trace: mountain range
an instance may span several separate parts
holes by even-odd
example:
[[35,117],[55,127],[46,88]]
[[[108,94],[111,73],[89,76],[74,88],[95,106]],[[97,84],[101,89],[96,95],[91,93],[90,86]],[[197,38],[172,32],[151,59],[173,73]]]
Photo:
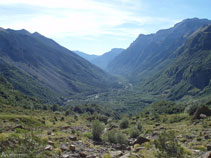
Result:
[[194,32],[203,27],[211,23],[211,21],[206,19],[199,19],[196,18],[192,19],[188,19],[184,20],[173,27],[169,29],[160,30],[154,34],[145,35],[141,34],[138,37],[130,46],[117,57],[108,65],[108,69],[110,73],[121,75],[130,79],[131,80],[139,82],[145,79],[159,71],[163,68],[167,66],[173,59],[172,54],[191,36]]
[[158,95],[165,99],[178,100],[188,95],[192,96],[203,95],[210,95],[210,89],[211,69],[209,68],[211,63],[210,54],[210,47],[211,43],[210,38],[210,27],[211,21],[206,19],[200,19],[195,18],[184,20],[173,27],[165,30],[161,30],[154,34],[146,35],[141,35],[131,44],[129,48],[124,51],[109,64],[108,68],[110,73],[121,75],[129,79],[136,89],[135,93],[140,92],[147,94]]
[[17,30],[6,29],[0,28],[0,72],[15,88],[28,95],[35,96],[43,99],[50,100],[54,99],[56,95],[57,96],[69,96],[78,93],[95,93],[100,90],[103,90],[110,86],[110,82],[111,76],[71,51],[61,46],[51,39],[47,38],[36,32],[32,34],[25,30]]
[[79,51],[72,51],[75,53],[85,59],[90,62],[93,62],[91,61],[98,57],[98,55],[93,55],[87,54],[83,52]]
[[[211,87],[210,83],[211,75],[211,34],[211,21],[206,19],[200,19],[194,18],[185,20],[176,24],[171,28],[159,31],[153,34],[146,35],[140,34],[136,40],[126,49],[116,48],[100,56],[88,55],[78,51],[71,51],[63,47],[54,41],[36,32],[32,33],[25,30],[13,30],[0,28],[0,77],[2,77],[2,83],[7,83],[13,88],[9,91],[20,91],[20,96],[25,95],[41,99],[48,103],[52,103],[69,100],[75,96],[82,95],[79,99],[98,101],[104,105],[108,103],[116,106],[120,104],[141,106],[146,103],[147,104],[157,99],[180,100],[187,96],[196,97],[206,97],[211,95]],[[2,94],[9,94],[1,84]],[[121,76],[121,78],[113,77],[112,75]]]
[[177,100],[181,98],[186,95],[194,96],[197,95],[202,96],[206,94],[210,94],[211,90],[211,31],[211,25],[201,29],[192,34],[186,42],[178,49],[171,55],[175,57],[174,58],[173,62],[166,67],[160,72],[146,82],[144,86],[145,90],[166,95],[171,99]]

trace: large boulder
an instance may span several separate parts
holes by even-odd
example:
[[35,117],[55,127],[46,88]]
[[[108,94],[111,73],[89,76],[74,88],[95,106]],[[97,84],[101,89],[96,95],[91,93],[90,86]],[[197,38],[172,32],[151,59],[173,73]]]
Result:
[[129,143],[132,145],[139,144],[140,145],[146,142],[149,142],[150,140],[141,136],[139,136],[132,142]]
[[202,154],[202,158],[211,158],[211,151],[209,152],[208,152],[203,155]]
[[202,117],[201,113],[202,114],[207,116],[211,116],[211,111],[208,107],[204,106],[203,106],[199,108],[198,108],[196,112],[194,114],[193,119],[201,119],[201,115]]

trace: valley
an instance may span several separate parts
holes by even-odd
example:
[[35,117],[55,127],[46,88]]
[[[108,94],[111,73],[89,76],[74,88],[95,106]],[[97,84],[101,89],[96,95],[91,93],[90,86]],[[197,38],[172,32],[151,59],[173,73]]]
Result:
[[42,35],[38,32],[32,33],[25,30],[0,29],[0,157],[11,157],[66,158],[140,158],[211,158],[211,152],[211,21],[207,19],[192,18],[184,20],[165,30],[160,30],[153,34],[140,34],[136,40],[126,49],[116,48],[102,55],[89,55],[79,51],[72,51],[62,46],[55,41]]

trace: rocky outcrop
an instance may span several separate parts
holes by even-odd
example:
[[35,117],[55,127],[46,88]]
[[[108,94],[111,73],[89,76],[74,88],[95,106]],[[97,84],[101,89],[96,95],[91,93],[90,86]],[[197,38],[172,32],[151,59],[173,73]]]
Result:
[[139,144],[140,145],[146,142],[149,142],[150,140],[141,136],[138,137],[134,140],[132,140],[128,143],[131,145]]
[[[207,116],[211,116],[211,111],[208,107],[204,106],[203,106],[199,108],[198,108],[196,112],[194,114],[193,119],[201,119],[201,116],[206,115]],[[201,115],[202,114],[204,115]]]

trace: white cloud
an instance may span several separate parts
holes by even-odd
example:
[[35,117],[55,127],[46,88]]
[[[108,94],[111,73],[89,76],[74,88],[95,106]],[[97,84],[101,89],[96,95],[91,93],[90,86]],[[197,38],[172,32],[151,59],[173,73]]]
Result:
[[0,4],[14,5],[17,4],[31,5],[39,7],[42,7],[43,13],[38,13],[34,15],[29,16],[25,15],[26,16],[21,15],[21,17],[14,16],[13,19],[15,19],[12,23],[9,17],[4,17],[9,19],[7,24],[6,22],[4,26],[9,27],[17,29],[25,28],[31,31],[38,31],[47,35],[54,36],[60,36],[65,34],[83,36],[98,36],[105,33],[113,27],[120,25],[128,21],[133,16],[130,12],[116,8],[116,6],[104,3],[100,3],[95,1],[89,0],[59,0],[61,1],[55,0],[38,0],[34,1],[24,0],[9,0],[5,1],[1,1]]
[[[11,10],[15,11],[12,7],[15,6],[24,6],[25,8],[29,7],[38,8],[35,13],[31,14],[11,15],[7,14],[1,15],[0,20],[1,26],[6,28],[19,29],[25,28],[31,32],[37,31],[46,36],[56,39],[60,39],[68,36],[75,37],[88,38],[92,38],[107,35],[124,37],[125,38],[135,38],[141,33],[149,33],[149,30],[143,27],[143,26],[152,24],[156,22],[167,22],[173,23],[172,21],[167,19],[157,18],[142,16],[138,15],[136,11],[141,11],[144,7],[141,0],[115,0],[111,1],[103,0],[33,0],[0,0],[0,9],[2,5],[10,7],[11,6]],[[122,26],[126,23],[136,24],[137,28],[123,27],[117,27]]]

